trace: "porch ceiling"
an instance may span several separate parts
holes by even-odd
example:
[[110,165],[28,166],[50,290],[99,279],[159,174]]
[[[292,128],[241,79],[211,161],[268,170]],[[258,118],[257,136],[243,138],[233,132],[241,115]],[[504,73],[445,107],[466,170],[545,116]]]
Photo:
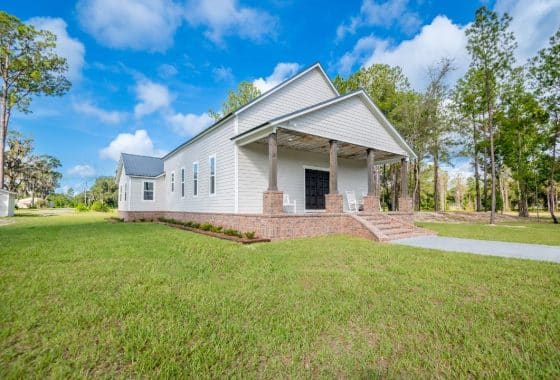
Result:
[[[317,153],[324,153],[328,154],[329,150],[329,139],[317,136],[305,134],[296,131],[280,128],[277,129],[277,145],[281,147]],[[362,146],[338,141],[338,157],[357,160],[366,160],[367,154],[367,148]],[[375,161],[383,161],[401,159],[400,155],[375,149]],[[257,143],[268,144],[267,137],[264,137],[255,141]]]

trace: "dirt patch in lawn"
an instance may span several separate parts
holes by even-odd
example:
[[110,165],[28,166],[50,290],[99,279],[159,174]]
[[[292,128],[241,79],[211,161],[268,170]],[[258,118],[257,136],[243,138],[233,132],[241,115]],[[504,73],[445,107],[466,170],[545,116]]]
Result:
[[[459,223],[482,223],[486,222],[487,223],[490,217],[490,212],[429,212],[423,211],[414,213],[414,218],[415,222],[436,222]],[[526,222],[530,220],[530,218],[522,218],[514,215],[502,214],[497,213],[496,218],[497,222],[510,222],[515,221],[519,222],[521,221]]]

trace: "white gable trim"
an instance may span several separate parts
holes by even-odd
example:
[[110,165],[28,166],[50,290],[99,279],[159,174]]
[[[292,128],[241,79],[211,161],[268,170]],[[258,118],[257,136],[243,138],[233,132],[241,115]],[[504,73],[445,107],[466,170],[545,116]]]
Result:
[[277,85],[277,86],[268,91],[234,112],[236,116],[242,112],[263,100],[275,93],[289,84],[295,81],[313,70],[318,69],[324,78],[336,95],[334,96],[338,96],[340,95],[336,88],[322,67],[320,63],[316,63],[299,73]]

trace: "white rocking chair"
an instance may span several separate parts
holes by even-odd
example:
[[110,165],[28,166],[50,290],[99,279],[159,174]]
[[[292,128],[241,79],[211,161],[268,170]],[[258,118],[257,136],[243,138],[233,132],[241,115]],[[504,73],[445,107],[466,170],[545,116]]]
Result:
[[345,191],[346,195],[348,206],[350,212],[358,212],[359,210],[359,205],[354,191]]
[[297,211],[296,200],[294,200],[291,202],[290,203],[289,194],[284,193],[283,196],[283,208],[284,212],[291,213],[296,213]]

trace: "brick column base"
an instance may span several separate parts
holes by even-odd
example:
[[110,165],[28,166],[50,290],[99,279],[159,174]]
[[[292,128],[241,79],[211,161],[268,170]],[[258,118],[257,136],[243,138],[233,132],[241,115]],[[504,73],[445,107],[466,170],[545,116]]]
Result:
[[398,201],[399,207],[399,211],[402,212],[408,212],[412,213],[414,211],[412,199],[411,197],[400,197]]
[[380,210],[380,204],[379,197],[376,195],[367,195],[363,197],[363,211],[366,212],[379,212]]
[[283,213],[283,192],[279,191],[264,191],[263,194],[263,214],[272,214]]
[[342,194],[325,194],[325,211],[329,213],[342,213],[343,211],[343,198]]

